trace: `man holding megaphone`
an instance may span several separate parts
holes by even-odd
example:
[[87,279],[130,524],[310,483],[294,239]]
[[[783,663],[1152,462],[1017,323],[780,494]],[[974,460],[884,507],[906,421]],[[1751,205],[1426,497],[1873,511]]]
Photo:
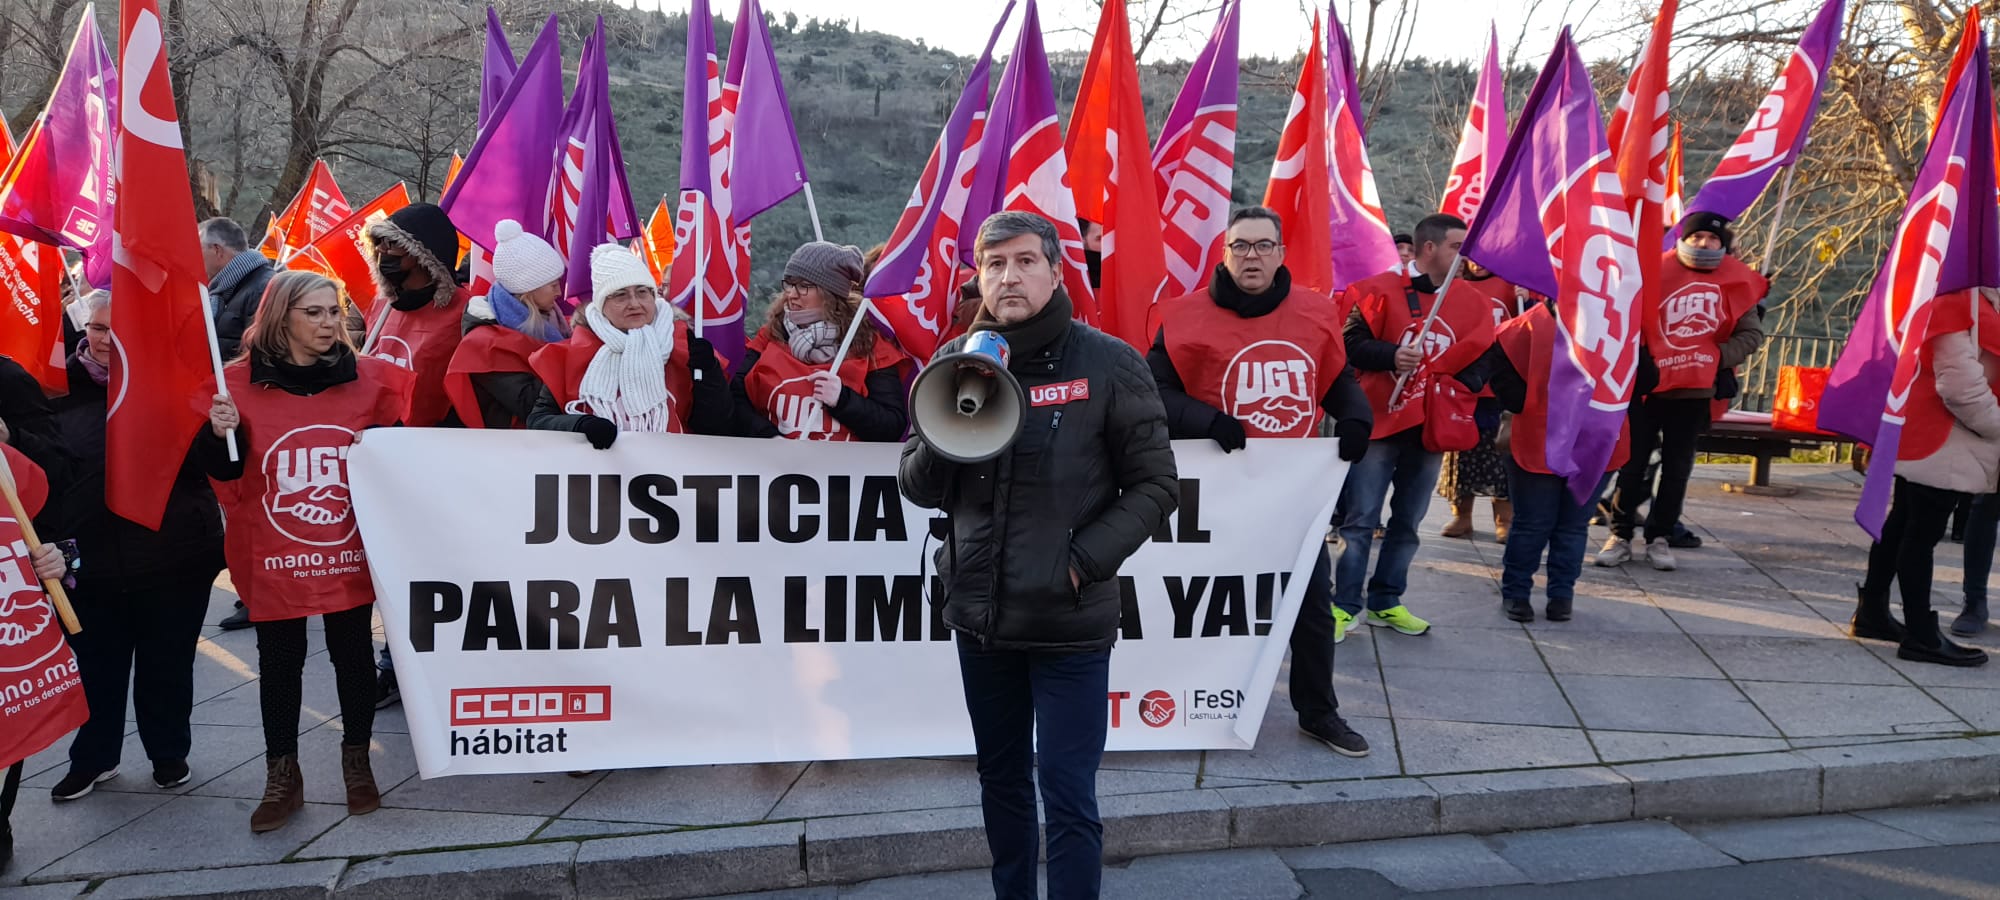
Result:
[[1108,730],[1108,663],[1121,612],[1117,570],[1177,508],[1179,483],[1161,400],[1145,363],[1129,346],[1073,319],[1071,300],[1061,291],[1062,257],[1056,227],[1033,213],[1001,212],[980,227],[974,250],[982,304],[970,334],[943,347],[913,385],[909,409],[916,436],[905,444],[899,474],[901,492],[915,504],[944,512],[945,544],[936,554],[945,591],[943,619],[957,634],[964,691],[974,733],[995,894],[1003,898],[1037,897],[1036,765],[1049,820],[1047,858],[1049,897],[1096,897],[1101,876],[1102,832],[1094,785]]

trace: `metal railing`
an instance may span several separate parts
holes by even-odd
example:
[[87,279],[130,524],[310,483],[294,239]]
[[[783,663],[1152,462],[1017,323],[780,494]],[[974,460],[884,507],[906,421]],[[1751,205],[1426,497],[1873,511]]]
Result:
[[1734,408],[1752,412],[1766,412],[1771,411],[1781,366],[1832,367],[1845,338],[1778,333],[1769,335],[1763,345],[1743,367],[1740,374],[1741,392],[1733,404]]

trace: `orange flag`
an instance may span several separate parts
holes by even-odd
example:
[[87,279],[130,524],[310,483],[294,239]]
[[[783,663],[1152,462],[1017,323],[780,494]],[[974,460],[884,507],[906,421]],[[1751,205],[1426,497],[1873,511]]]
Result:
[[1142,97],[1124,0],[1106,0],[1074,105],[1064,146],[1078,216],[1103,225],[1101,282],[1098,295],[1102,330],[1145,352],[1151,345],[1150,315],[1165,279],[1166,267],[1161,218]]
[[337,223],[351,214],[351,209],[324,160],[316,160],[306,182],[284,211],[270,221],[260,249],[267,257],[283,261],[300,252]]
[[663,196],[638,241],[633,244],[636,253],[645,261],[656,282],[664,281],[670,269],[675,250],[674,225],[674,214]]
[[1676,226],[1685,215],[1685,204],[1683,194],[1683,148],[1681,123],[1674,123],[1667,166],[1666,198],[1663,205],[1661,218],[1663,230]]
[[186,448],[206,421],[204,395],[220,378],[207,311],[205,276],[195,225],[194,208],[171,85],[165,35],[156,0],[123,0],[120,5],[120,127],[116,133],[115,187],[120,194],[145,201],[119,203],[115,207],[112,326],[116,337],[108,387],[113,400],[107,415],[106,502],[112,513],[157,530]]
[[411,203],[406,186],[399,182],[330,229],[301,253],[293,256],[288,268],[316,271],[340,282],[349,296],[366,315],[375,301],[374,265],[368,254],[364,233],[367,227]]
[[[11,235],[0,235],[0,355],[14,359],[49,393],[64,393],[67,389],[62,323],[61,288],[63,263],[60,249]],[[5,168],[17,148],[10,132],[0,120],[0,170]]]
[[1327,97],[1328,71],[1322,51],[1319,20],[1315,14],[1312,41],[1289,107],[1263,203],[1278,214],[1284,224],[1285,261],[1296,285],[1329,296],[1335,291],[1329,224],[1331,220],[1331,197]]
[[[458,153],[454,152],[446,173],[439,195],[440,199],[448,191],[463,167],[464,160]],[[458,259],[463,260],[471,249],[472,243],[470,239],[465,233],[461,232],[458,239]],[[486,262],[490,269],[490,257]]]

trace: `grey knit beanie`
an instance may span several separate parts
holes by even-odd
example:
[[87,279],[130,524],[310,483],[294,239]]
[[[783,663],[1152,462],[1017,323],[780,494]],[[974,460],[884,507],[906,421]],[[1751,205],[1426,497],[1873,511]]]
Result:
[[788,260],[783,273],[783,278],[803,280],[818,286],[836,298],[846,298],[864,280],[863,253],[859,248],[849,245],[839,245],[821,240],[803,244]]

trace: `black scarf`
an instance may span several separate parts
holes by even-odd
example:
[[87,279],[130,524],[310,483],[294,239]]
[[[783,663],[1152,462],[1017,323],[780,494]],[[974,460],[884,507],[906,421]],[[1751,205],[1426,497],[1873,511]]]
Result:
[[1003,325],[992,318],[988,310],[982,305],[971,327],[972,331],[994,331],[1006,340],[1013,358],[1024,361],[1056,343],[1069,331],[1073,317],[1073,303],[1059,286],[1045,307],[1025,321],[1012,325]]
[[1261,293],[1252,294],[1240,289],[1225,266],[1217,266],[1211,281],[1210,290],[1211,297],[1218,306],[1233,311],[1243,318],[1256,318],[1272,313],[1289,294],[1292,281],[1288,268],[1281,265],[1277,270],[1270,285]]
[[250,355],[251,383],[275,386],[293,395],[310,396],[357,379],[358,362],[355,352],[345,344],[336,342],[331,350],[311,364],[299,367],[288,359],[271,358],[262,353],[253,351]]

